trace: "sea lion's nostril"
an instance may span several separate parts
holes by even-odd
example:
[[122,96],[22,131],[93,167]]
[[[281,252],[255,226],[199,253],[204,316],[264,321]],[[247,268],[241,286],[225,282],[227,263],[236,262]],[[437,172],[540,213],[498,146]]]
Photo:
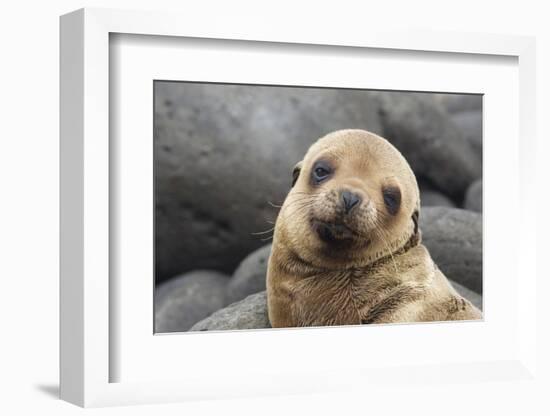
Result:
[[345,213],[348,214],[355,206],[359,205],[361,201],[361,197],[358,195],[349,191],[345,190],[346,191],[342,191],[341,196]]

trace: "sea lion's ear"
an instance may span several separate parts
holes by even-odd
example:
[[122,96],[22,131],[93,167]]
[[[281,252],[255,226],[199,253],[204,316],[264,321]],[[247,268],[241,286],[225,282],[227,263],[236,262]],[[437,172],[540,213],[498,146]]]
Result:
[[292,174],[292,183],[291,187],[293,187],[299,177],[303,163],[304,162],[300,161],[294,166]]
[[412,219],[414,224],[414,234],[417,234],[418,232],[419,211],[420,210],[415,210],[412,215]]
[[417,209],[413,212],[412,216],[412,220],[414,225],[413,238],[418,244],[420,241],[421,237],[421,233],[419,229],[419,210]]

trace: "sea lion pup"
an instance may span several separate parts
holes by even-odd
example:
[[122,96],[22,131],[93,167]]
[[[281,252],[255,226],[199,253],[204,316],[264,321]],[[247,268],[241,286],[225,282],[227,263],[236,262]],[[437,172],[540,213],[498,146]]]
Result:
[[422,242],[418,223],[420,208],[419,191],[415,176],[404,157],[385,139],[364,130],[342,130],[331,133],[320,139],[310,147],[302,162],[297,163],[293,173],[293,184],[277,218],[267,276],[268,315],[273,327],[290,327],[481,319],[481,312],[456,292],[447,279],[434,263]]

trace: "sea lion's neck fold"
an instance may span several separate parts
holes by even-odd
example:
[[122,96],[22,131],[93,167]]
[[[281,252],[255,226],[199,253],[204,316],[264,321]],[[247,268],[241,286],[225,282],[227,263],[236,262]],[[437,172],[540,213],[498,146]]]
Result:
[[285,247],[285,251],[287,251],[287,262],[284,268],[291,273],[297,273],[303,276],[309,276],[321,274],[328,272],[354,272],[360,270],[368,271],[382,266],[393,261],[396,256],[400,256],[406,253],[413,248],[419,245],[421,241],[419,232],[410,236],[403,245],[398,244],[396,249],[384,252],[376,253],[377,255],[370,256],[368,261],[364,262],[352,262],[348,265],[343,265],[332,267],[327,267],[313,262],[307,259],[295,250],[291,248]]

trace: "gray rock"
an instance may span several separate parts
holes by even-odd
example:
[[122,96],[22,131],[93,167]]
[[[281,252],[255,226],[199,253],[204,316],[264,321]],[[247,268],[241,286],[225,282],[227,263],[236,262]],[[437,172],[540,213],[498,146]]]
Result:
[[155,295],[155,332],[179,332],[186,331],[194,324],[225,305],[224,298],[225,290],[229,277],[219,272],[204,270],[190,272],[167,281],[156,288]]
[[421,210],[420,219],[420,228],[422,232],[422,239],[424,244],[428,249],[434,261],[448,278],[480,294],[482,293],[482,216],[478,213],[457,208],[437,207],[426,207]]
[[471,184],[466,193],[464,204],[465,209],[474,211],[482,213],[482,181],[481,179]]
[[444,109],[431,94],[380,92],[376,94],[381,103],[380,113],[385,137],[393,143],[403,154],[410,164],[417,177],[426,179],[438,189],[455,200],[461,200],[469,184],[481,176],[481,157],[463,136],[461,131],[451,119]]
[[251,295],[244,299],[216,312],[207,318],[199,322],[192,327],[190,331],[212,331],[267,328],[271,327],[268,316],[266,292],[264,291],[259,293]]
[[240,264],[234,273],[227,287],[226,294],[226,303],[229,304],[245,298],[246,296],[266,290],[266,276],[269,256],[271,251],[271,243],[259,249],[258,249],[245,258]]
[[443,194],[437,191],[431,190],[421,190],[421,206],[439,206],[454,207],[456,206],[453,201]]
[[482,111],[482,94],[438,94],[438,97],[445,108],[448,112],[452,114],[467,111]]
[[465,139],[470,142],[472,146],[480,156],[482,151],[482,114],[481,110],[474,110],[472,111],[467,111],[454,114],[451,117],[453,121],[461,131]]
[[451,280],[450,281],[451,284],[460,295],[471,302],[475,306],[479,309],[483,311],[482,299],[481,295],[465,287]]
[[183,271],[205,268],[229,272],[233,271],[241,259],[253,250],[265,244],[254,233],[268,229],[277,212],[268,202],[281,203],[290,187],[292,167],[302,158],[310,144],[321,136],[334,130],[345,128],[359,128],[381,133],[377,102],[365,91],[258,86],[253,88],[236,85],[156,82],[154,131],[155,175],[156,276],[159,281]]

